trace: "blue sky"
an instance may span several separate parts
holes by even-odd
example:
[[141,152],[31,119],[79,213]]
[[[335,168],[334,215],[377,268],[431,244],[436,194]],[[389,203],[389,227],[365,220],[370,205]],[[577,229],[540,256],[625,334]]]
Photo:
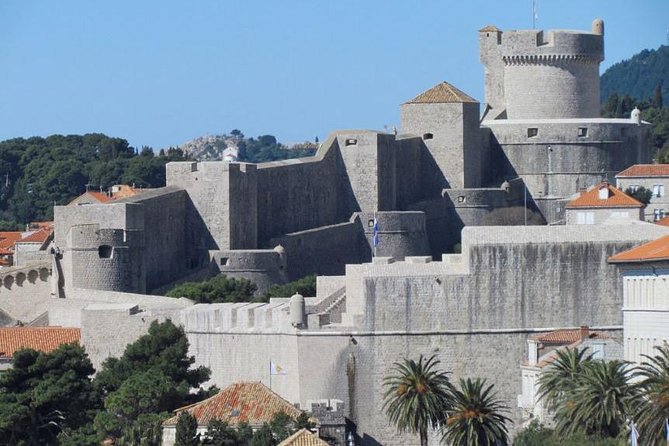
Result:
[[[173,1],[169,0],[61,1],[1,0],[0,5],[0,140],[22,136],[100,132],[127,139],[134,146],[148,145],[157,148],[180,144],[196,136],[228,132],[237,127],[247,135],[273,134],[282,142],[298,142],[319,136],[322,141],[330,131],[341,128],[381,128],[399,124],[399,105],[444,79],[479,100],[483,99],[483,70],[478,61],[478,29],[490,23],[504,30],[532,28],[532,0],[401,1],[351,0],[300,0],[290,1],[223,0]],[[606,58],[601,70],[644,49],[666,44],[669,25],[669,0],[537,0],[539,28],[589,29],[594,17],[604,18],[606,28]]]

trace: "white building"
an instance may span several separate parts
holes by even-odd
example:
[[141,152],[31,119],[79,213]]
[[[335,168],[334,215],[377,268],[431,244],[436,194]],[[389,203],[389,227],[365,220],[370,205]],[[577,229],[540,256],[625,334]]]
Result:
[[623,285],[624,360],[639,364],[644,360],[643,355],[654,355],[653,348],[669,340],[669,235],[615,255],[609,258],[609,262],[619,264]]
[[551,413],[544,408],[543,403],[539,398],[539,378],[543,370],[557,359],[557,351],[573,348],[583,349],[587,348],[589,353],[593,355],[593,359],[611,360],[616,359],[621,359],[623,355],[622,346],[612,338],[608,333],[600,331],[592,331],[586,326],[574,329],[564,329],[528,337],[528,360],[521,365],[522,393],[518,397],[518,407],[522,409],[522,417],[524,424],[536,420],[544,424],[551,421]]

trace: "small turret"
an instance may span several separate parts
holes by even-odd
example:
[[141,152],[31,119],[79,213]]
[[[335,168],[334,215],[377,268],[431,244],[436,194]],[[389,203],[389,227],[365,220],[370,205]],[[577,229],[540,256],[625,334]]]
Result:
[[604,34],[604,20],[598,18],[592,21],[592,33],[595,34],[603,36]]
[[302,328],[306,327],[306,320],[305,301],[303,296],[296,292],[290,299],[290,320],[292,326],[298,328]]
[[641,111],[637,108],[639,107],[635,107],[631,112],[630,118],[631,120],[632,121],[638,125],[642,124],[641,123]]

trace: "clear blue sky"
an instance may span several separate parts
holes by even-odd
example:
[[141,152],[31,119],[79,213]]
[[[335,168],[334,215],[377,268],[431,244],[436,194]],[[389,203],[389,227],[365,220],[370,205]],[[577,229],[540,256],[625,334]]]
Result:
[[[100,132],[127,139],[134,146],[150,145],[155,149],[184,142],[196,136],[227,132],[237,127],[247,135],[273,134],[282,142],[297,142],[319,136],[322,141],[332,129],[344,128],[380,128],[399,124],[399,105],[443,79],[483,101],[483,70],[478,61],[477,30],[489,23],[504,29],[532,28],[532,0],[395,1],[349,0],[223,0],[173,1],[169,0],[59,1],[0,0],[0,140],[22,136]],[[666,42],[669,25],[669,0],[538,0],[538,28],[589,29],[593,18],[604,18],[606,29],[606,58],[601,70],[646,48],[656,48]]]

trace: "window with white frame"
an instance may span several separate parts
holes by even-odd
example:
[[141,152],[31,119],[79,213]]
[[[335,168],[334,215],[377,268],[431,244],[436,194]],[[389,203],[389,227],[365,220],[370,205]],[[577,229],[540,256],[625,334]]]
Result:
[[663,219],[665,216],[665,210],[663,209],[655,209],[654,212],[654,221],[657,221]]
[[663,185],[654,185],[653,188],[653,196],[656,197],[663,197],[665,193],[665,186]]
[[581,225],[585,224],[589,224],[590,225],[594,224],[594,212],[577,212],[577,224]]

